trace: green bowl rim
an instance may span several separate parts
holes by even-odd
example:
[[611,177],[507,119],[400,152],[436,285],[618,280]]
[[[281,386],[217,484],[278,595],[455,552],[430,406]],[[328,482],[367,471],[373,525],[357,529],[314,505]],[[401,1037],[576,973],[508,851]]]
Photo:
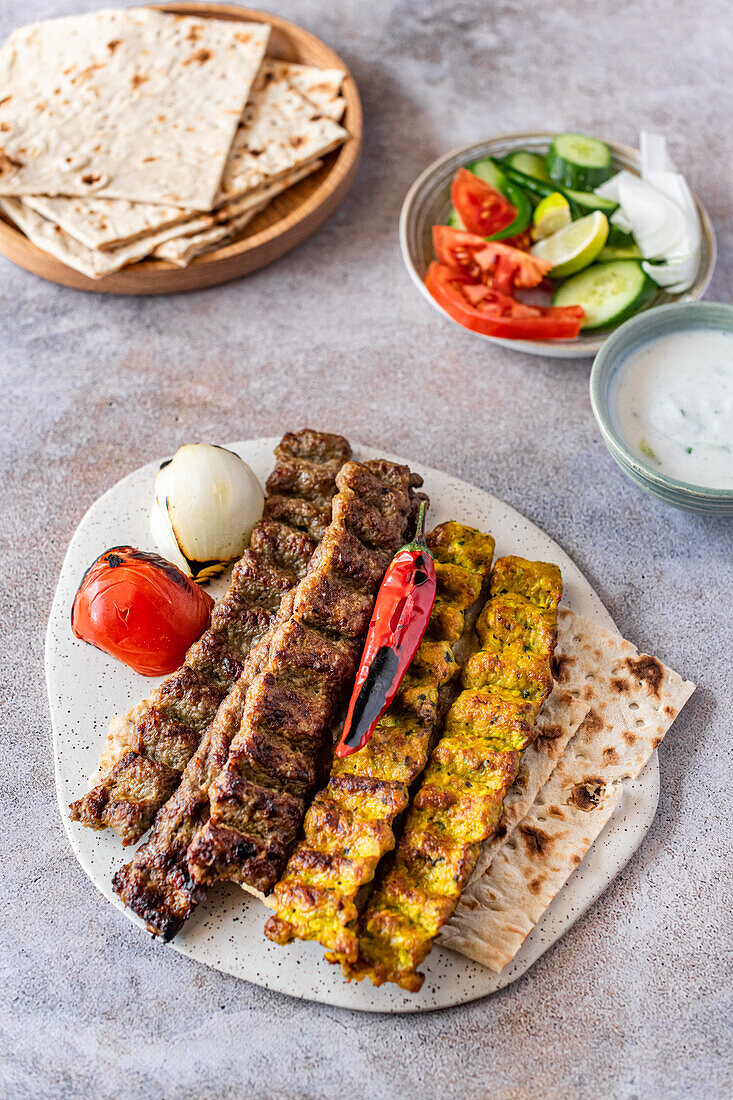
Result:
[[[630,474],[635,473],[643,486],[643,481],[648,481],[658,488],[675,490],[680,497],[692,497],[704,501],[733,504],[733,489],[707,487],[684,481],[655,470],[631,452],[626,444],[617,434],[611,425],[611,417],[605,401],[601,394],[601,374],[609,359],[613,359],[617,344],[631,329],[644,327],[659,320],[664,314],[710,314],[721,308],[731,314],[731,332],[733,332],[733,303],[696,300],[673,302],[658,306],[629,319],[613,331],[596,355],[590,372],[589,387],[592,411],[608,449],[618,452]],[[669,326],[666,332],[659,332],[650,339],[658,338],[674,330],[676,326]]]

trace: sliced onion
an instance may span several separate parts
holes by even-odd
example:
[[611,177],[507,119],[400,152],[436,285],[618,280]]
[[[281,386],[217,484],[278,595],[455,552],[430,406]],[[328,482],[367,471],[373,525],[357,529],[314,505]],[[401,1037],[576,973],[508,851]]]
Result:
[[151,515],[151,532],[161,552],[189,575],[200,581],[215,575],[241,556],[248,543],[254,525],[262,515],[264,500],[263,493],[252,470],[238,455],[222,447],[203,444],[192,444],[181,447],[171,461],[162,465],[156,477],[155,494]]
[[687,289],[693,282],[699,266],[699,258],[693,254],[688,256],[659,263],[642,262],[642,267],[646,272],[658,285],[663,287],[671,293],[680,293]]
[[664,137],[643,132],[641,136],[642,178],[623,170],[595,190],[597,195],[619,203],[619,207],[610,220],[621,229],[633,234],[645,258],[660,263],[645,263],[644,268],[654,281],[675,293],[688,289],[694,280],[699,264],[701,248],[701,229],[695,201],[683,176],[675,170],[666,150]]

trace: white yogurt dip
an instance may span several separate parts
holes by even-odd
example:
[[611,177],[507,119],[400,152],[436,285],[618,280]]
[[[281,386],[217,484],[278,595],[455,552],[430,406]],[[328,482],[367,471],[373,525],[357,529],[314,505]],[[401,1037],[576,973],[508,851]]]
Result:
[[610,404],[616,431],[632,452],[652,468],[683,481],[703,487],[733,489],[733,333],[710,328],[696,328],[676,332],[654,339],[630,352],[620,364],[611,385]]

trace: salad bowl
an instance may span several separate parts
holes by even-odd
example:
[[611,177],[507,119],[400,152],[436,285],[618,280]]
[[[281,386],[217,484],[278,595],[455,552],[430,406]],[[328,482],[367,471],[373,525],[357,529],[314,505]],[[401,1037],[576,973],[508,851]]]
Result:
[[[429,264],[434,258],[432,226],[446,224],[451,209],[450,186],[457,169],[483,157],[503,158],[520,149],[545,155],[556,133],[549,131],[526,131],[501,135],[456,149],[431,164],[416,180],[406,195],[400,215],[399,234],[402,256],[412,281],[435,309],[448,316],[427,290],[424,281]],[[590,358],[598,352],[614,329],[582,333],[576,339],[512,339],[476,334],[481,339],[531,354],[559,358]],[[717,252],[715,235],[710,218],[703,204],[695,197],[700,222],[702,242],[699,267],[692,285],[684,293],[670,294],[660,286],[645,310],[675,302],[696,300],[703,295],[713,274]],[[617,142],[605,141],[611,152],[613,173],[624,169],[640,176],[640,152],[632,147]]]

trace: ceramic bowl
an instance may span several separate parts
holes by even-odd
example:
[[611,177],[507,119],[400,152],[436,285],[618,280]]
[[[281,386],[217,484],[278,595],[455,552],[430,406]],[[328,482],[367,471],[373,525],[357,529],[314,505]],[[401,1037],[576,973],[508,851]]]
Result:
[[[429,166],[412,185],[403,203],[400,220],[400,245],[404,261],[413,282],[434,308],[447,316],[427,291],[423,281],[429,264],[434,258],[432,239],[432,225],[446,223],[450,209],[450,183],[457,169],[477,159],[488,156],[502,157],[520,148],[545,154],[554,136],[553,132],[529,131],[503,135],[462,147],[444,156]],[[610,331],[582,334],[575,340],[512,340],[473,334],[477,338],[532,354],[561,358],[581,358],[594,356],[608,338]],[[667,303],[693,300],[702,296],[713,273],[716,257],[716,239],[710,219],[703,205],[696,199],[702,230],[702,247],[700,265],[693,285],[682,295],[671,295],[661,288],[647,309]],[[614,171],[626,169],[636,174],[640,172],[640,151],[619,143],[607,142],[611,152]]]
[[642,345],[676,331],[714,328],[733,333],[733,305],[713,302],[680,302],[639,314],[623,324],[609,337],[595,359],[590,376],[590,396],[593,412],[605,443],[612,457],[628,477],[650,494],[678,508],[698,513],[722,516],[733,516],[733,489],[714,489],[691,484],[662,473],[632,452],[618,433],[611,409],[610,395],[616,372],[628,355]]

